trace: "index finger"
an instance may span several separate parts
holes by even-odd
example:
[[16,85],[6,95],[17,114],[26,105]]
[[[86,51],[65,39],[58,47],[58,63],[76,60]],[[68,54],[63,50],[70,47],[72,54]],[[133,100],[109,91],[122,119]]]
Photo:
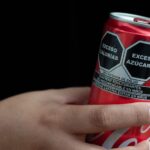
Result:
[[74,133],[86,133],[84,134],[91,133],[95,133],[110,130],[125,128],[134,126],[138,126],[148,124],[150,124],[150,104],[148,103],[131,103],[133,104],[113,105],[96,105],[72,106],[66,106],[66,108],[60,116],[61,119],[60,124],[67,130]]

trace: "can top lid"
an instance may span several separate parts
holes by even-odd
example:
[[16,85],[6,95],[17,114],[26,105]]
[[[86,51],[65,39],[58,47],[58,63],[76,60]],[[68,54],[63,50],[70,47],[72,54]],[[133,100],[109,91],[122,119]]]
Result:
[[144,27],[149,28],[150,28],[150,18],[148,17],[146,17],[138,15],[126,13],[116,12],[112,12],[111,14],[110,12],[110,17],[115,19],[118,20],[130,23],[135,25]]

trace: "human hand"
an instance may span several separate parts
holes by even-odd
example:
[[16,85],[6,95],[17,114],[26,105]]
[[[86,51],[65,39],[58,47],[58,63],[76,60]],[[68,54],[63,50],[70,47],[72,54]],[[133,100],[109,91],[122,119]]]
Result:
[[[89,144],[84,142],[84,135],[89,134],[110,130],[128,127],[137,125],[150,124],[150,116],[149,112],[150,108],[150,103],[139,103],[120,105],[112,105],[108,106],[98,105],[86,105],[87,103],[89,92],[89,88],[66,88],[68,89],[51,90],[32,92],[19,95],[11,97],[5,100],[0,102],[0,149],[3,150],[106,150],[103,148],[95,145]],[[114,149],[112,150],[149,150],[149,143],[146,141],[134,147],[130,147]]]

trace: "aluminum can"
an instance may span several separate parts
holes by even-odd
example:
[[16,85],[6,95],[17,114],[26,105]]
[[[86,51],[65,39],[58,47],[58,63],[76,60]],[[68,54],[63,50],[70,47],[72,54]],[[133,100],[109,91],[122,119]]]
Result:
[[[142,16],[125,13],[116,12],[112,12],[104,27],[104,30],[100,45],[98,56],[98,59],[93,79],[93,81],[89,104],[99,105],[122,104],[140,102],[146,102],[150,101],[150,18]],[[124,147],[134,145],[144,140],[150,139],[150,125],[144,125],[140,127],[134,127],[99,133],[91,135],[87,138],[90,143],[96,144],[104,147],[108,149],[113,148]]]

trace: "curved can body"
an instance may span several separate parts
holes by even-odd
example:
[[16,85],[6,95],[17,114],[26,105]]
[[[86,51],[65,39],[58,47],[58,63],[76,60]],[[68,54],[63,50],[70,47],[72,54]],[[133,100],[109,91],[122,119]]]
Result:
[[[102,38],[98,55],[98,59],[94,75],[91,93],[89,104],[97,104],[101,105],[114,104],[122,104],[138,102],[146,102],[150,101],[150,18],[124,13],[111,13],[109,18],[104,28],[104,33]],[[135,145],[142,141],[150,138],[150,125],[145,125],[141,127],[135,127],[106,132],[88,136],[88,141],[95,144],[103,146],[108,149],[111,148],[124,147],[130,145]]]

